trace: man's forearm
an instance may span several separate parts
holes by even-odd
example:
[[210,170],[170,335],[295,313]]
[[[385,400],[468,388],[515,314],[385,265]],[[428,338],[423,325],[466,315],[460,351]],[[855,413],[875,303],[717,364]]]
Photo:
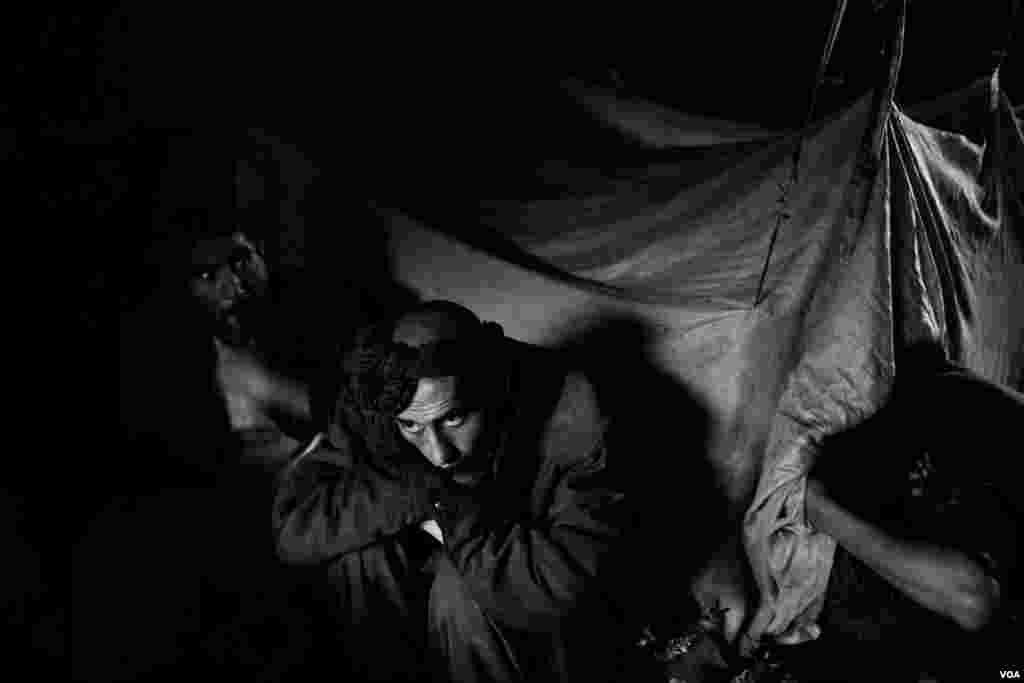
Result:
[[279,556],[286,562],[300,564],[320,562],[382,540],[426,519],[430,512],[427,493],[407,477],[386,475],[367,466],[354,464],[348,455],[327,450],[314,452],[305,462],[296,462],[281,473],[274,506],[274,525]]
[[624,517],[621,493],[604,487],[598,475],[606,466],[602,446],[568,470],[552,497],[548,513],[542,520],[524,516],[511,517],[499,493],[450,491],[440,510],[438,519],[449,556],[482,608],[504,625],[523,630],[544,630],[552,627],[575,607],[580,599],[596,585],[602,562],[621,535]]
[[952,619],[965,629],[974,630],[984,625],[988,620],[998,596],[998,586],[979,565],[961,553],[947,549],[904,542],[858,518],[813,487],[808,487],[806,501],[808,520],[814,528],[830,535],[845,549],[917,603],[928,609]]

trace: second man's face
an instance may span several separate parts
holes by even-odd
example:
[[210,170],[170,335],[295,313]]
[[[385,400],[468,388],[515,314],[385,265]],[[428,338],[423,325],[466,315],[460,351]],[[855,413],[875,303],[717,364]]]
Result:
[[220,320],[228,322],[233,310],[241,304],[262,297],[267,288],[268,274],[266,264],[256,249],[241,234],[235,236],[201,241],[195,246],[192,257],[193,275],[190,282],[192,292],[208,311]]

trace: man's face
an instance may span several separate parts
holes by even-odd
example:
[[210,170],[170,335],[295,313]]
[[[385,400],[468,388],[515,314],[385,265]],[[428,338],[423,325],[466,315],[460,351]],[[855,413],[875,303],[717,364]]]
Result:
[[466,403],[460,396],[458,380],[454,377],[420,379],[410,406],[396,417],[398,429],[403,438],[415,447],[432,465],[450,473],[455,482],[469,486],[478,483],[486,473],[488,459],[483,451],[488,429],[486,414],[482,407]]
[[203,306],[221,322],[233,327],[239,323],[235,318],[239,306],[261,297],[266,292],[268,276],[266,264],[255,248],[243,235],[237,233],[233,236],[202,240],[197,243],[192,252],[192,275],[190,279],[190,286],[193,293]]

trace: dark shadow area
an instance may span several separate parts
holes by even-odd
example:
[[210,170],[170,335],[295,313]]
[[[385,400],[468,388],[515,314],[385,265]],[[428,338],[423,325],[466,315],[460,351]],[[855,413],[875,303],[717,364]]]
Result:
[[[233,227],[216,197],[179,188],[180,206],[158,206],[155,216],[192,216],[193,224],[170,237],[154,219],[147,241],[145,223],[125,240],[131,246],[107,272],[122,303],[121,311],[98,322],[96,348],[117,349],[118,415],[86,406],[95,432],[104,436],[102,453],[73,463],[76,485],[68,501],[74,510],[33,508],[32,523],[47,530],[56,528],[71,545],[69,645],[75,681],[176,680],[202,673],[227,674],[251,681],[303,680],[327,667],[343,676],[344,662],[335,661],[339,636],[323,575],[281,565],[275,554],[270,526],[273,464],[245,461],[237,432],[233,432],[217,380],[218,359],[208,318],[197,307],[187,284],[187,254],[191,239],[230,232]],[[321,421],[330,411],[337,350],[360,325],[405,304],[412,295],[391,280],[384,231],[358,200],[338,203],[328,176],[306,188],[302,209],[306,228],[303,262],[287,261],[270,247],[266,255],[271,276],[265,308],[258,319],[266,357],[274,369],[313,388],[314,412]],[[273,220],[248,226],[255,239],[272,237]],[[208,163],[229,160],[231,152],[210,144]],[[214,194],[230,187],[230,175],[215,176]],[[148,163],[165,163],[156,154]]]
[[690,582],[731,531],[725,498],[718,486],[707,454],[711,427],[709,410],[689,388],[657,367],[650,355],[654,330],[644,321],[634,317],[613,315],[590,320],[581,331],[562,341],[561,349],[588,374],[595,386],[602,409],[610,418],[609,444],[611,476],[624,485],[630,500],[631,523],[620,559],[607,577],[624,609],[625,619],[640,628],[644,625],[672,626],[692,623],[700,612],[690,593]]
[[4,548],[4,579],[0,594],[0,636],[4,641],[8,662],[19,663],[30,659],[35,671],[44,676],[58,677],[62,671],[61,663],[65,657],[66,583],[65,567],[54,560],[67,550],[61,546],[62,539],[49,533],[50,529],[39,521],[35,504],[25,495],[5,487],[0,489],[0,535]]

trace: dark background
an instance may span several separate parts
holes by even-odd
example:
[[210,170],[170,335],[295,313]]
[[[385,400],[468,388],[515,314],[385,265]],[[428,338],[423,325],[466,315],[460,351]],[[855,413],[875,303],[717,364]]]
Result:
[[[559,86],[568,77],[616,89],[621,96],[648,99],[685,112],[759,124],[769,128],[792,128],[802,124],[835,3],[763,4],[727,1],[690,5],[688,11],[662,15],[595,9],[586,15],[433,13],[426,17],[403,11],[332,11],[294,3],[272,9],[184,2],[155,6],[133,3],[105,12],[51,15],[19,34],[10,110],[15,132],[7,134],[30,194],[42,200],[41,222],[74,246],[83,286],[74,291],[89,300],[78,307],[88,325],[103,302],[137,294],[121,275],[151,239],[150,223],[170,144],[182,136],[199,136],[207,150],[206,162],[189,174],[192,195],[203,194],[211,206],[231,203],[229,140],[255,126],[297,147],[319,170],[317,202],[306,210],[350,227],[360,221],[355,207],[380,190],[500,198],[528,195],[535,186],[538,165],[554,159],[606,164],[635,151],[619,134],[594,122]],[[975,3],[910,3],[897,103],[908,105],[941,95],[989,74],[1009,42],[1014,0]],[[877,61],[897,3],[850,2],[816,109],[820,116],[839,109],[877,81]],[[1010,54],[1003,67],[1003,86],[1017,104],[1021,101],[1020,54]]]

